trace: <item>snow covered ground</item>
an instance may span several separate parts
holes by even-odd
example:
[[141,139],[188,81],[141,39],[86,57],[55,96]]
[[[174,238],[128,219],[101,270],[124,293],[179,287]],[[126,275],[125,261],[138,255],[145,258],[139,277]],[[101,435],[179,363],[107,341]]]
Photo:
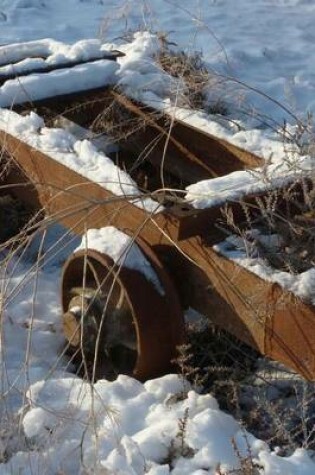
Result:
[[[0,474],[55,474],[138,474],[162,475],[171,473],[179,475],[202,474],[235,474],[245,460],[251,460],[259,475],[314,475],[314,463],[305,449],[297,448],[289,457],[280,457],[269,449],[267,444],[251,435],[231,416],[221,411],[215,399],[210,394],[200,395],[180,376],[170,375],[142,384],[126,376],[120,376],[114,383],[101,380],[92,385],[71,374],[71,366],[66,357],[62,355],[63,341],[60,329],[60,307],[58,294],[62,261],[79,245],[78,239],[66,234],[63,228],[53,225],[44,234],[40,233],[35,240],[23,253],[6,259],[6,253],[2,254],[2,283],[3,306],[1,359],[0,456],[4,462],[0,464]],[[44,258],[38,258],[39,247]]]
[[[61,354],[63,342],[60,326],[59,286],[61,264],[65,258],[79,243],[65,236],[63,230],[54,227],[48,231],[43,244],[41,237],[20,257],[16,255],[7,261],[7,254],[3,254],[1,285],[2,290],[0,412],[0,474],[138,474],[207,474],[216,475],[237,474],[243,460],[250,456],[256,468],[248,473],[263,475],[315,475],[315,463],[305,449],[297,449],[290,457],[281,457],[245,431],[232,417],[220,411],[216,402],[210,395],[197,395],[181,378],[172,375],[142,384],[122,375],[115,383],[103,381],[90,385],[71,374],[68,360]],[[140,27],[169,32],[168,39],[186,50],[202,50],[209,67],[217,73],[235,79],[225,84],[229,105],[237,112],[237,98],[243,122],[251,133],[238,135],[239,143],[252,149],[274,151],[275,138],[265,124],[278,130],[286,119],[294,129],[296,119],[305,120],[314,110],[314,33],[315,5],[312,0],[238,0],[199,0],[169,1],[165,0],[129,1],[119,0],[0,0],[0,44],[50,37],[70,43],[82,39],[99,37],[105,42],[117,42],[126,30]],[[44,266],[38,266],[37,251],[45,254]],[[220,132],[220,126],[213,124],[214,130]],[[60,252],[48,251],[51,245]],[[252,87],[240,87],[239,81]]]
[[[0,5],[0,44],[50,37],[59,40],[72,42],[85,38],[101,37],[106,42],[121,37],[126,29],[147,28],[170,33],[168,39],[189,50],[201,50],[209,64],[215,71],[236,77],[270,96],[291,109],[294,114],[301,115],[314,110],[314,68],[315,53],[313,47],[314,33],[312,28],[315,12],[315,6],[313,0],[240,0],[236,9],[234,0],[84,0],[1,0]],[[253,95],[254,105],[269,116],[279,120],[285,112],[274,103],[259,95]]]

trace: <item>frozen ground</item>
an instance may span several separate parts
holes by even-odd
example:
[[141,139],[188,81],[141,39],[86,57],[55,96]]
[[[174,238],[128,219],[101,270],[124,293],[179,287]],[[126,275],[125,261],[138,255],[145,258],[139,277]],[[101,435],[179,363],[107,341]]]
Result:
[[[103,381],[91,386],[70,374],[66,358],[60,356],[63,342],[60,331],[60,309],[58,301],[61,262],[77,246],[78,242],[70,242],[61,254],[45,256],[45,268],[36,266],[36,248],[43,247],[39,239],[20,259],[17,255],[7,262],[3,253],[2,278],[3,309],[1,350],[0,451],[0,474],[124,474],[207,474],[215,475],[236,474],[242,460],[250,455],[259,475],[315,475],[315,464],[305,450],[299,448],[289,457],[280,457],[265,444],[246,433],[232,417],[220,411],[215,400],[210,395],[202,396],[193,391],[178,377],[170,375],[143,385],[127,377],[120,377],[114,384]],[[107,42],[118,39],[127,28],[145,27],[172,33],[168,38],[188,50],[201,49],[210,68],[225,76],[231,76],[273,97],[301,119],[314,110],[314,32],[315,6],[312,0],[238,0],[237,5],[234,0],[167,1],[55,0],[0,0],[0,44],[48,37],[69,42],[98,36]],[[264,144],[261,135],[270,117],[277,121],[273,126],[279,128],[285,119],[294,124],[294,117],[273,101],[250,90],[237,87],[237,94],[246,95],[246,115],[255,109],[254,119],[246,119],[250,127],[257,127],[260,147]],[[59,250],[64,241],[54,228],[45,238],[44,251],[56,243]],[[233,82],[227,89],[234,107]],[[184,399],[170,396],[184,393],[188,395]],[[183,420],[185,425],[185,436],[180,436]],[[264,120],[257,120],[257,109]]]

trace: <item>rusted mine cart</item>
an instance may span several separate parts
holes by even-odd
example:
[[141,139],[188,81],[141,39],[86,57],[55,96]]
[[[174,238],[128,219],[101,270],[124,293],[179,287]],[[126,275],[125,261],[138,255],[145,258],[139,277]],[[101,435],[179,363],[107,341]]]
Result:
[[[13,108],[21,114],[34,110],[44,118],[47,126],[79,124],[78,138],[91,131],[112,136],[118,148],[111,156],[114,162],[129,173],[137,183],[144,196],[148,195],[164,208],[155,213],[149,213],[124,196],[116,196],[101,184],[89,179],[6,131],[0,130],[1,143],[6,156],[13,157],[15,165],[8,168],[4,182],[15,196],[37,209],[43,208],[47,214],[80,235],[88,229],[112,226],[132,237],[158,278],[160,289],[136,269],[115,263],[110,256],[93,249],[81,250],[70,256],[64,267],[62,287],[63,320],[66,338],[74,352],[81,348],[89,355],[98,353],[94,369],[98,375],[104,375],[110,358],[115,361],[116,370],[126,372],[140,379],[152,377],[167,371],[179,345],[184,339],[183,309],[191,307],[207,316],[216,324],[271,358],[281,361],[308,379],[315,380],[315,309],[275,283],[265,281],[216,252],[212,247],[226,237],[216,224],[222,217],[220,206],[198,211],[183,200],[184,193],[166,190],[179,189],[197,181],[225,175],[233,171],[258,167],[263,163],[260,158],[227,142],[163,115],[131,100],[112,88],[105,87],[50,97],[18,105]],[[240,223],[244,218],[244,206],[233,202],[225,204],[233,212],[234,220]],[[248,204],[247,211],[255,213],[255,197],[247,196],[244,200]],[[120,342],[113,318],[121,319],[119,326],[124,328]],[[122,116],[128,119],[128,126],[122,125],[116,130]],[[284,198],[278,198],[277,207],[288,206]],[[53,73],[51,67],[48,71],[26,73],[46,75]],[[76,305],[81,307],[80,319],[73,309]],[[14,76],[0,78],[3,83]],[[101,329],[99,318],[104,322]]]

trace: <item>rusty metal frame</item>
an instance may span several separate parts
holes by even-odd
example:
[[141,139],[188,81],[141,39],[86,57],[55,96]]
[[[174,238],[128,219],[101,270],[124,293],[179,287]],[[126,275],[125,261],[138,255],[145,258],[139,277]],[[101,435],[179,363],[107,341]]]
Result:
[[[0,140],[6,150],[17,162],[37,190],[38,200],[53,218],[69,227],[78,234],[82,233],[88,228],[112,225],[141,239],[149,245],[158,258],[166,267],[174,282],[183,306],[190,305],[209,317],[214,323],[256,348],[262,353],[286,364],[310,380],[315,380],[315,309],[275,283],[269,283],[215,252],[211,245],[220,238],[216,231],[212,233],[210,225],[218,216],[219,208],[197,212],[188,206],[175,206],[155,215],[149,215],[129,202],[126,198],[115,196],[96,183],[92,182],[10,135],[0,131]],[[202,176],[220,163],[214,174],[226,173],[224,164],[226,159],[227,169],[231,171],[241,165],[255,167],[262,163],[259,158],[225,141],[195,130],[176,120],[170,143],[170,155],[174,154],[176,162]],[[145,129],[123,147],[137,149],[142,139],[144,144],[152,139],[152,134],[161,134],[165,137],[169,132],[163,117],[150,122]],[[109,92],[133,114],[143,114],[146,109],[115,92]],[[200,156],[206,154],[206,168],[200,164]],[[153,164],[160,153],[161,147],[152,158]],[[168,166],[173,167],[168,157]],[[20,193],[17,187],[15,193]]]

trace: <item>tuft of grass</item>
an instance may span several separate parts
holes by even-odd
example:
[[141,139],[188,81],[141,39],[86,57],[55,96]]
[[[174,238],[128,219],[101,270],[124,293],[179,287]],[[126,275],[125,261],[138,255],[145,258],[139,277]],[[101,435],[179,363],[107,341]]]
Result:
[[214,99],[209,99],[209,92],[216,92],[219,82],[218,77],[210,73],[204,64],[202,54],[199,52],[186,53],[185,51],[171,48],[168,42],[162,41],[162,47],[156,58],[157,63],[166,73],[182,82],[182,86],[179,101],[179,105],[197,110],[203,110],[209,114],[222,115],[224,116],[228,114],[228,107],[222,96]]

